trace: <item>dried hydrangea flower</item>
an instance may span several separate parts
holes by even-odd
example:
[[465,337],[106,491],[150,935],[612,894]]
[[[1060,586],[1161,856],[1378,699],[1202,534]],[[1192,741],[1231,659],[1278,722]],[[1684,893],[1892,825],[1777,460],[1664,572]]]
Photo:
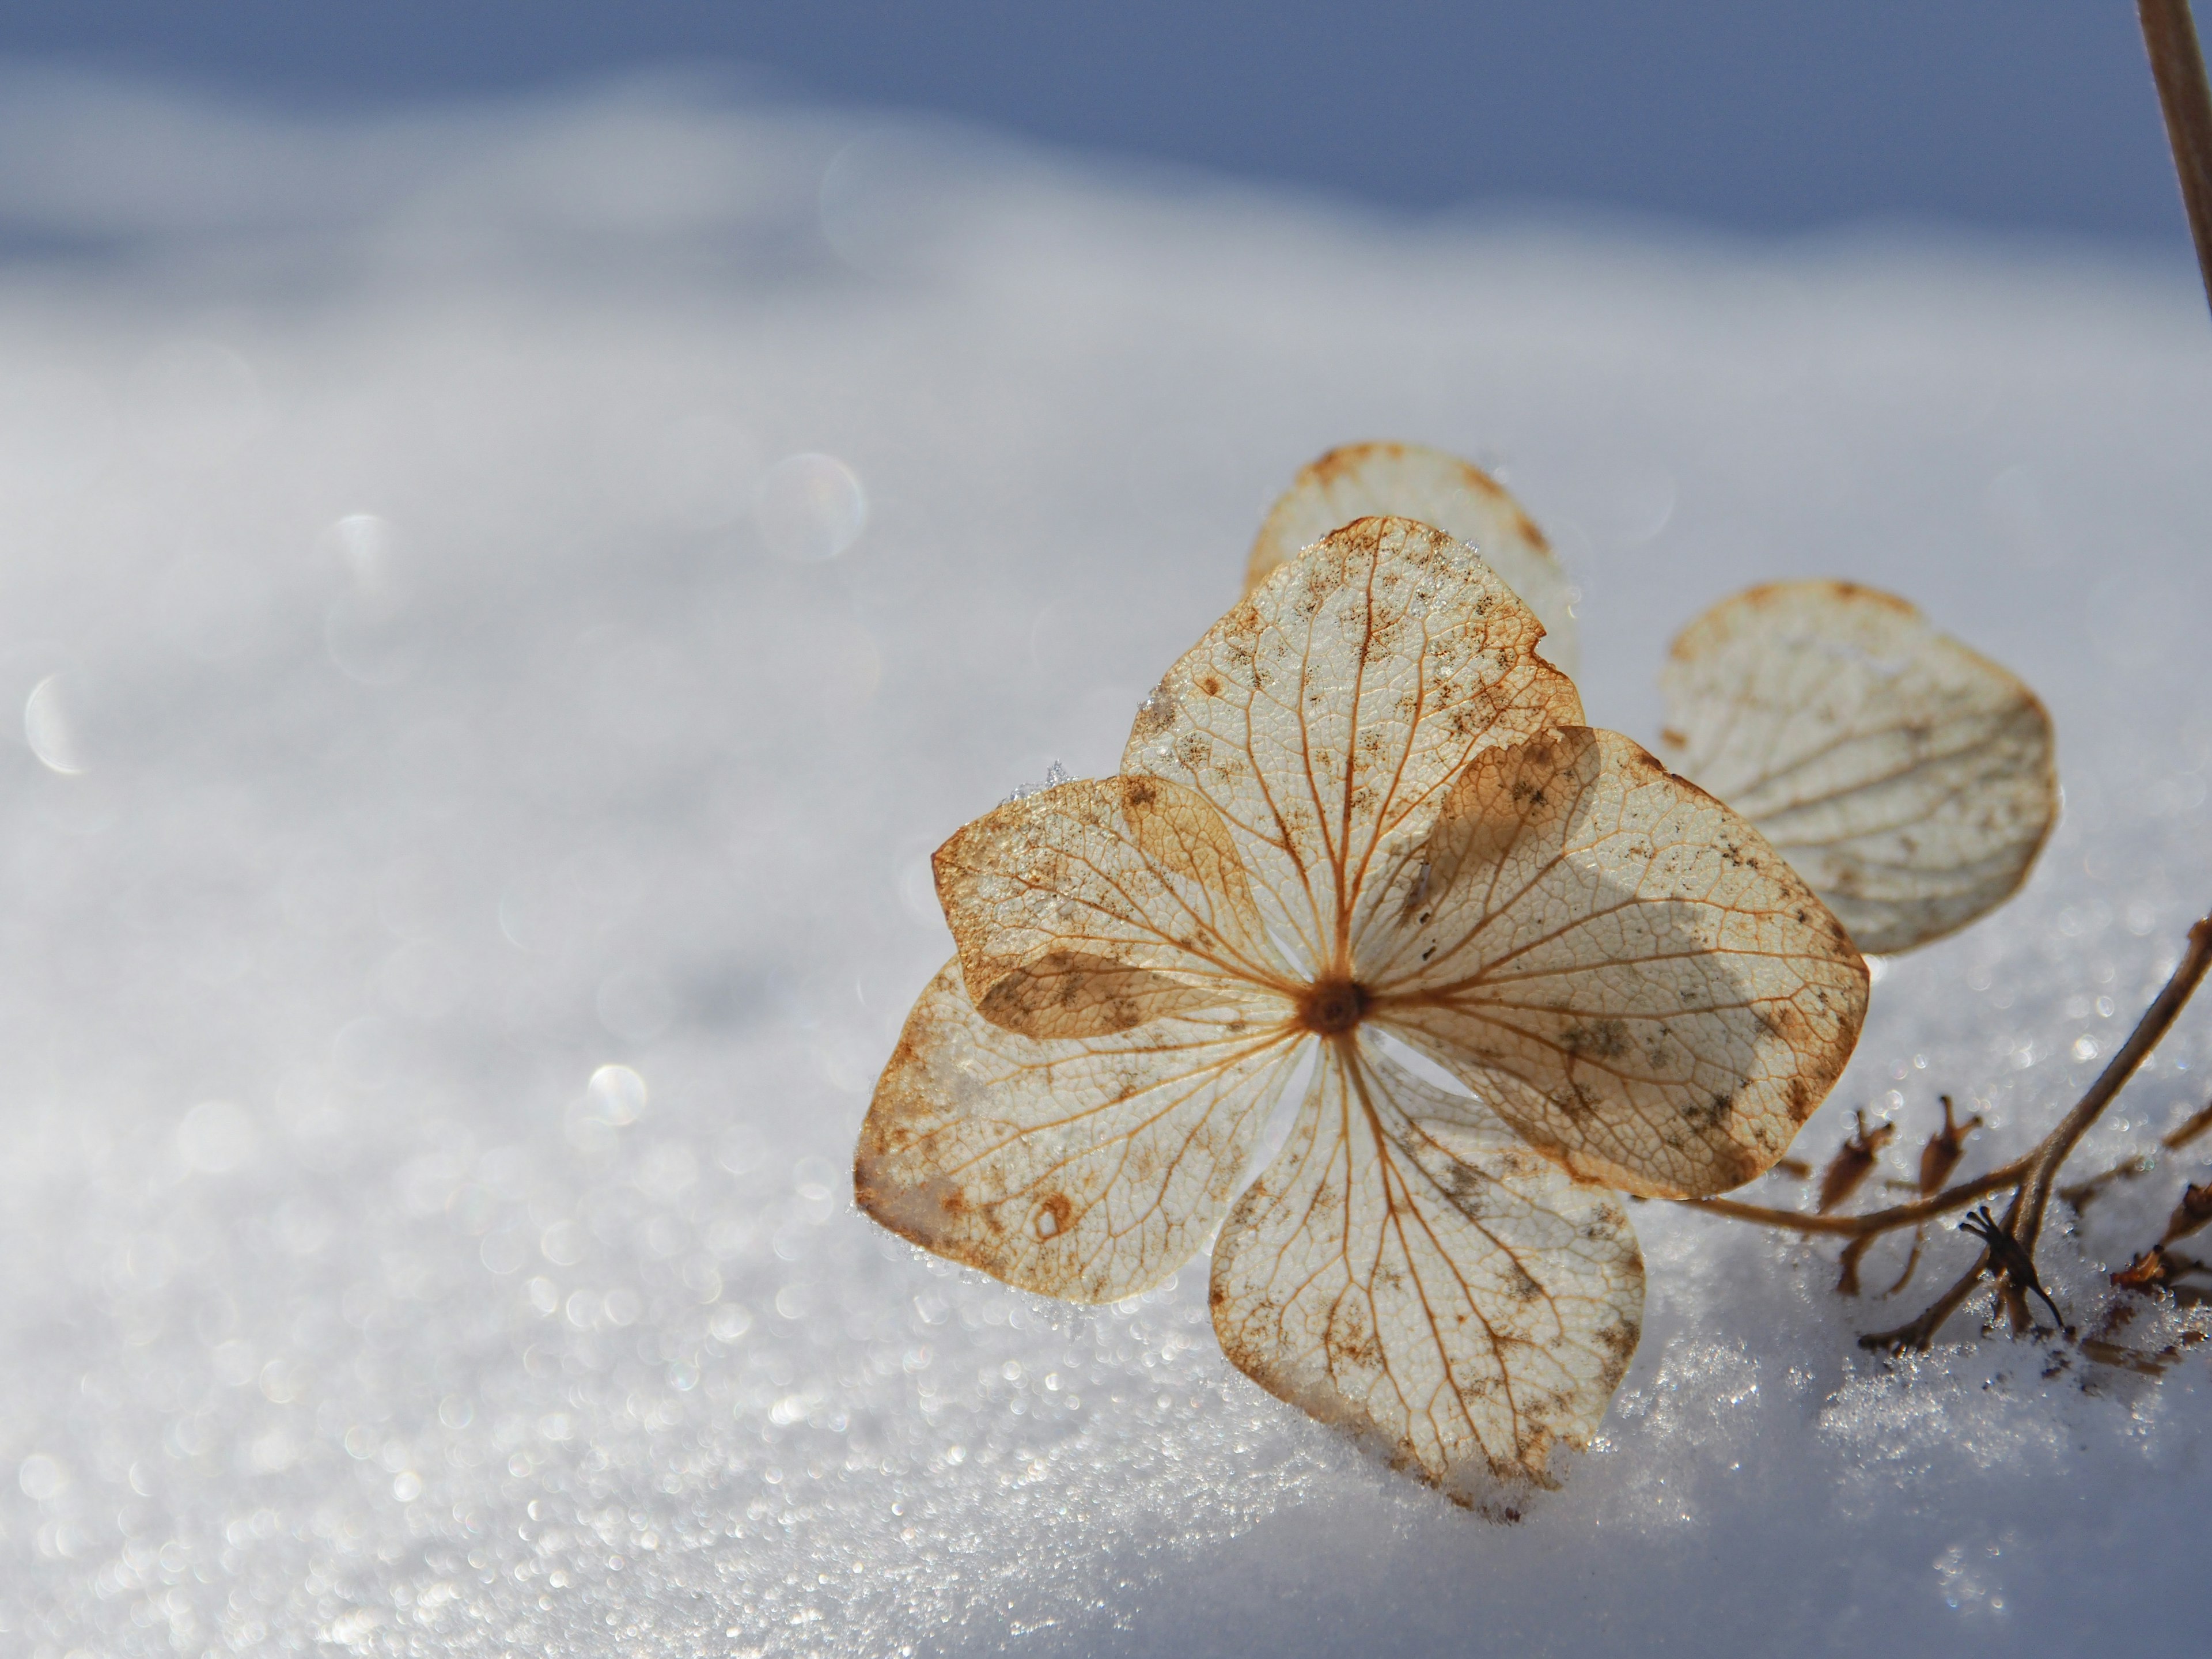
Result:
[[[1615,1188],[1665,1196],[1716,1193],[1768,1168],[1827,1091],[1856,1040],[1867,974],[1838,925],[1752,828],[1620,735],[1585,728],[1573,683],[1534,653],[1543,629],[1471,548],[1427,526],[1384,517],[1346,525],[1268,578],[1173,667],[1140,710],[1117,777],[1071,782],[1003,805],[951,837],[935,857],[939,889],[960,953],[923,991],[878,1086],[855,1154],[858,1202],[883,1224],[928,1249],[1036,1292],[1097,1302],[1155,1285],[1213,1236],[1212,1308],[1225,1353],[1255,1381],[1487,1513],[1510,1514],[1553,1474],[1554,1449],[1587,1443],[1636,1346],[1644,1285],[1640,1255]],[[1301,1077],[1285,1140],[1253,1180],[1268,1119]],[[1421,1055],[1473,1092],[1423,1079]]]
[[1397,515],[1431,526],[1478,548],[1497,574],[1545,626],[1545,657],[1571,675],[1579,667],[1578,636],[1572,610],[1577,593],[1542,533],[1504,488],[1478,467],[1442,451],[1405,442],[1364,442],[1335,448],[1304,467],[1268,513],[1249,556],[1246,592],[1253,592],[1273,571],[1335,529],[1364,516]]
[[2055,818],[2059,800],[2050,719],[2034,694],[2009,672],[1937,630],[1906,600],[1844,582],[1810,580],[1755,587],[1714,606],[1678,635],[1662,678],[1671,726],[1665,738],[1683,771],[1757,825],[1844,923],[1859,948],[1872,954],[1905,951],[1963,927],[2009,896],[2022,883]]

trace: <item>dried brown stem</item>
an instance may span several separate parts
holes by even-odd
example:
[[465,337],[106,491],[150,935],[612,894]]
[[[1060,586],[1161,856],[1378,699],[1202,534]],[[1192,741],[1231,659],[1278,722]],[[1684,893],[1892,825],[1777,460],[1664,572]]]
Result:
[[1683,1200],[1685,1207],[1790,1231],[1860,1237],[1907,1227],[1967,1206],[1983,1196],[2019,1184],[2027,1173],[2030,1160],[2024,1158],[1922,1200],[1858,1215],[1820,1215],[1748,1204],[1724,1198]]
[[[2164,1035],[2212,965],[2212,915],[2193,925],[2183,957],[2125,1043],[2066,1116],[2026,1156],[1978,1178],[1912,1203],[1855,1217],[1803,1214],[1717,1198],[1692,1205],[1719,1215],[1792,1231],[1846,1237],[1844,1285],[1856,1291],[1857,1260],[1875,1235],[1961,1208],[1986,1194],[2010,1186],[2014,1193],[2006,1213],[1969,1270],[1917,1317],[1901,1328],[1862,1337],[1864,1346],[1925,1349],[1991,1267],[1993,1250],[2001,1247],[2013,1260],[2005,1277],[2016,1303],[2023,1288],[2035,1287],[2033,1255],[2054,1182],[2069,1156]],[[2139,15],[2208,301],[2212,302],[2212,95],[2188,0],[2138,0]],[[2077,1204],[2148,1165],[2134,1159],[2063,1193]],[[2212,1127],[2212,1103],[2162,1139],[2166,1150],[2175,1150]]]
[[[2212,963],[2212,915],[2191,926],[2187,951],[2124,1044],[2075,1106],[2024,1161],[2028,1170],[2002,1223],[2002,1232],[2019,1241],[2032,1273],[2033,1252],[2051,1185],[2066,1157],[2167,1030]],[[1892,1349],[1929,1347],[1941,1328],[1973,1290],[1991,1264],[1991,1251],[1985,1247],[1966,1274],[1916,1320],[1899,1328],[1862,1336],[1862,1346]]]
[[2212,95],[2188,0],[2138,0],[2139,17],[2173,156],[2184,203],[2208,297],[2212,302]]
[[2212,1102],[2161,1139],[2161,1143],[2168,1151],[2176,1150],[2201,1136],[2212,1127]]
[[2123,1046],[2077,1104],[2037,1147],[2025,1190],[2025,1208],[2017,1228],[2007,1227],[2033,1257],[2053,1181],[2067,1157],[2166,1031],[2212,964],[2212,915],[2192,925],[2187,948],[2166,983]]
[[[2002,1232],[2019,1242],[2032,1275],[2033,1252],[2053,1182],[2065,1159],[2164,1036],[2212,966],[2212,915],[2193,924],[2185,953],[2122,1047],[2065,1117],[2027,1155],[1929,1198],[1856,1216],[1807,1214],[1718,1198],[1686,1201],[1686,1207],[1788,1231],[1845,1237],[1854,1241],[1846,1280],[1855,1281],[1856,1255],[1873,1235],[1921,1223],[1965,1206],[1989,1194],[2010,1188],[2014,1194],[2002,1224]],[[1904,1327],[1862,1337],[1865,1346],[1926,1348],[1943,1323],[1971,1294],[1991,1261],[1986,1247],[1966,1274],[1918,1317]],[[2184,1144],[2212,1126],[2212,1105],[2164,1138],[2169,1148]]]
[[[1896,1351],[1909,1349],[1926,1351],[1932,1344],[1936,1334],[1973,1291],[1992,1264],[1991,1251],[1984,1245],[1968,1270],[1918,1316],[1905,1325],[1885,1331],[1863,1334],[1859,1340],[1861,1347]],[[2001,1226],[2008,1233],[2014,1224],[2020,1210],[2021,1196],[2016,1190]]]
[[1838,1294],[1855,1297],[1861,1293],[1859,1270],[1860,1260],[1878,1235],[1868,1234],[1853,1239],[1845,1246],[1839,1258],[1839,1273],[1837,1290]]
[[1900,1292],[1911,1280],[1917,1268],[1926,1242],[1925,1229],[1917,1229],[1906,1260],[1895,1279],[1882,1294],[1886,1297]]
[[1936,1333],[1975,1290],[1990,1261],[1986,1248],[1978,1253],[1966,1273],[1913,1321],[1889,1330],[1863,1334],[1859,1340],[1861,1347],[1899,1351],[1909,1349],[1924,1351],[1931,1346]]
[[[2131,1180],[2156,1167],[2153,1154],[2144,1153],[2112,1166],[2086,1181],[2057,1189],[2057,1196],[2079,1209],[2115,1181]],[[2212,1129],[2212,1103],[2207,1105],[2160,1139],[2160,1146],[2167,1152],[2177,1151]]]

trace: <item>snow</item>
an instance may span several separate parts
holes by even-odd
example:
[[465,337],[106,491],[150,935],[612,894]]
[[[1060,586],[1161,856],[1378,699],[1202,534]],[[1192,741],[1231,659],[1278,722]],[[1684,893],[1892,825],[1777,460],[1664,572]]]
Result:
[[[1583,692],[1595,719],[1651,741],[1672,629],[1746,582],[1818,573],[1893,587],[2036,686],[2056,718],[2067,813],[2024,895],[1966,934],[1885,964],[1856,1060],[1799,1148],[1825,1160],[1858,1105],[1904,1125],[1877,1179],[1913,1168],[1943,1090],[1987,1117],[1962,1176],[2051,1121],[2110,1054],[2212,895],[2208,872],[2212,333],[2190,273],[2069,247],[1844,236],[1771,245],[1559,221],[1401,222],[1186,178],[1138,177],[675,83],[403,116],[276,116],[137,88],[16,76],[0,165],[0,702],[24,708],[23,744],[0,746],[6,1158],[0,1164],[0,1632],[17,1653],[700,1654],[1945,1653],[2179,1649],[2196,1629],[2212,1379],[2198,1356],[2154,1379],[1958,1322],[1931,1356],[1891,1365],[1853,1340],[1920,1305],[1836,1297],[1832,1248],[1638,1204],[1652,1285],[1644,1344],[1596,1446],[1523,1525],[1491,1528],[1373,1464],[1226,1368],[1206,1320],[1203,1261],[1131,1304],[1072,1310],[922,1258],[853,1212],[845,1171],[868,1091],[911,999],[950,949],[924,861],[947,833],[1060,761],[1104,774],[1144,690],[1235,596],[1251,534],[1297,464],[1346,439],[1418,438],[1503,468],[1583,587]],[[2087,1322],[2203,1156],[2112,1193],[2045,1250],[2053,1294]],[[2078,1158],[2087,1173],[2202,1105],[2212,1009],[2191,1012]],[[1966,1251],[1944,1233],[1917,1284],[1931,1291]],[[2181,1325],[2147,1312],[2123,1336],[2154,1349]],[[1868,1258],[1870,1291],[1894,1276],[1901,1242]]]

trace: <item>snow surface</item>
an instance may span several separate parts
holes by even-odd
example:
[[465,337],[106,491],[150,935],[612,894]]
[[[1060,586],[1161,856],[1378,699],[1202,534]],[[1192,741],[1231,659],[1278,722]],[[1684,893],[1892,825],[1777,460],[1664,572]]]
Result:
[[[855,1215],[845,1172],[867,1092],[908,1002],[949,949],[925,873],[930,847],[1049,765],[1106,773],[1142,690],[1234,598],[1250,535],[1297,464],[1346,439],[1416,438],[1502,466],[1578,577],[1593,717],[1650,740],[1664,643],[1699,608],[1754,579],[1830,573],[1898,589],[2034,684],[2057,717],[2068,811],[2025,895],[1977,929],[1886,967],[1856,1060],[1799,1146],[1824,1160],[1858,1105],[1905,1125],[1882,1173],[1904,1176],[1947,1089],[1990,1119],[1962,1174],[2051,1121],[2112,1050],[2209,900],[2212,331],[2187,272],[2051,247],[1838,240],[1767,246],[1536,222],[1412,223],[1179,178],[1127,177],[678,84],[411,116],[280,118],[131,89],[18,76],[0,91],[0,697],[25,708],[24,744],[0,746],[6,1158],[0,1164],[0,1645],[20,1654],[1156,1654],[2182,1651],[2200,1630],[2212,1378],[2197,1356],[2156,1381],[1998,1337],[1890,1367],[1853,1342],[1918,1305],[1837,1297],[1832,1249],[1642,1204],[1651,1289],[1644,1342],[1595,1449],[1522,1526],[1493,1528],[1380,1468],[1227,1369],[1206,1322],[1203,1261],[1132,1304],[1074,1310],[924,1259]],[[2193,1157],[2118,1193],[2047,1249],[2053,1291],[2086,1324],[2112,1300],[2101,1276],[2154,1234]],[[2195,1009],[2081,1154],[2085,1172],[2202,1104],[2212,1007]],[[2147,1314],[2123,1336],[2154,1348],[2173,1321]]]

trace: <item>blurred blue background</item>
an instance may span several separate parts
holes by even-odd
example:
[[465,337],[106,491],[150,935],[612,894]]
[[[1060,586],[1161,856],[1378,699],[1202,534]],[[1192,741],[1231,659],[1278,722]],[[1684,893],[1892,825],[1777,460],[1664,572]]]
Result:
[[774,5],[725,0],[14,0],[0,12],[0,54],[23,62],[180,80],[297,111],[401,105],[466,94],[514,94],[673,68],[728,73],[770,94],[956,117],[1050,143],[1290,185],[1397,210],[1577,206],[1752,233],[1796,233],[1845,225],[1946,225],[2122,242],[2185,262],[2186,240],[2132,7],[2119,0],[1738,0],[1318,4],[1293,0],[1119,0],[1113,5],[1007,0],[851,0]]

